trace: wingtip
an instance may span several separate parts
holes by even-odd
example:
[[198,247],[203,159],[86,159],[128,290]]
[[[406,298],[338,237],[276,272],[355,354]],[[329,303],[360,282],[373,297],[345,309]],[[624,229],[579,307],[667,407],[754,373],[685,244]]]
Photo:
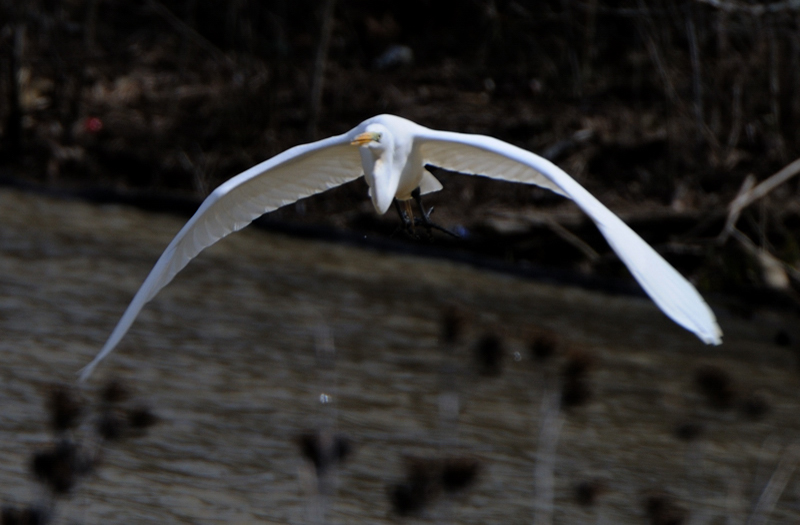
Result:
[[714,321],[712,329],[702,329],[695,332],[698,337],[707,345],[719,346],[723,343],[722,339],[723,333],[720,327]]

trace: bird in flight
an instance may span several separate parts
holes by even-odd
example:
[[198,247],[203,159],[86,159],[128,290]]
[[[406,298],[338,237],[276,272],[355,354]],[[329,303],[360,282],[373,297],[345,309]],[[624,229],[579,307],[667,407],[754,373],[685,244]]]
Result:
[[[134,297],[99,353],[80,373],[80,381],[87,379],[99,362],[113,350],[128,330],[144,306],[201,251],[231,233],[241,229],[263,214],[364,176],[369,188],[369,196],[377,213],[384,214],[395,200],[407,203],[419,196],[442,189],[440,182],[424,168],[428,164],[453,171],[543,187],[570,199],[592,219],[613,249],[648,295],[667,316],[708,344],[721,344],[722,333],[711,310],[694,287],[627,225],[564,171],[540,156],[489,136],[434,130],[397,116],[379,115],[366,120],[346,133],[289,149],[235,176],[213,191],[167,247]],[[427,222],[427,213],[423,210],[423,222]]]

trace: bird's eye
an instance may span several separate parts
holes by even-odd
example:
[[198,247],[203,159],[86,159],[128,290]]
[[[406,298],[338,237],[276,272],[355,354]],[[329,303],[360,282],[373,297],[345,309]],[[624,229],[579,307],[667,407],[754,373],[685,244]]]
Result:
[[373,135],[373,140],[376,142],[380,142],[380,141],[382,137],[382,133],[378,132],[375,132]]

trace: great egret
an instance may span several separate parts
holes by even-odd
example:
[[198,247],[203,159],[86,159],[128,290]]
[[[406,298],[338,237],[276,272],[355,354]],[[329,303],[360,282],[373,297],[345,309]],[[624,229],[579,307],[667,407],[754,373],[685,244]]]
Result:
[[85,380],[101,360],[109,354],[123,337],[142,309],[199,252],[227,235],[244,227],[261,215],[298,200],[354,180],[363,174],[369,187],[369,195],[377,213],[384,214],[395,199],[407,202],[417,190],[422,194],[438,191],[443,185],[423,167],[430,164],[454,171],[544,187],[573,200],[596,224],[610,245],[650,297],[666,315],[708,344],[720,344],[722,333],[711,310],[692,285],[622,221],[572,178],[552,163],[530,152],[488,136],[433,130],[394,115],[379,115],[365,121],[346,133],[308,144],[296,146],[241,173],[221,185],[210,195],[167,247],[136,294],[98,355],[80,372],[80,379]]

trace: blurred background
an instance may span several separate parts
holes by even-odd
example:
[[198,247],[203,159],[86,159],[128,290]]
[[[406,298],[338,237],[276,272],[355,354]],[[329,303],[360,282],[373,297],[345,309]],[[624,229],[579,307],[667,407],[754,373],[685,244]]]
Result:
[[[797,11],[791,3],[754,4],[708,1],[555,2],[414,0],[406,2],[336,1],[72,1],[1,2],[2,175],[5,181],[23,181],[52,189],[95,190],[94,196],[168,195],[198,201],[223,180],[293,145],[340,133],[376,113],[394,113],[435,128],[492,135],[554,160],[607,203],[704,290],[750,290],[769,281],[752,249],[757,245],[791,266],[798,256],[797,180],[776,187],[755,211],[746,208],[738,226],[755,244],[696,242],[721,233],[729,204],[750,174],[762,181],[796,157],[800,139],[795,123],[800,112],[800,36]],[[435,203],[440,222],[475,234],[459,247],[503,258],[625,277],[614,257],[586,258],[586,253],[608,254],[604,241],[579,212],[548,192],[443,174],[446,189]],[[272,215],[272,220],[388,235],[396,229],[372,215],[359,182]],[[782,287],[796,286],[796,272],[774,263],[777,272],[788,272]],[[558,225],[586,240],[588,247],[569,242]]]
[[[0,482],[9,523],[20,523],[29,503],[66,522],[392,522],[397,521],[583,523],[796,523],[800,509],[797,400],[800,206],[795,161],[800,151],[800,9],[795,3],[706,0],[410,0],[406,1],[0,0],[0,324],[2,331]],[[222,181],[292,146],[346,131],[380,112],[397,114],[433,128],[491,135],[549,158],[587,187],[696,284],[718,314],[727,343],[708,350],[635,295],[642,294],[589,220],[569,202],[544,190],[434,170],[446,188],[429,199],[436,222],[464,236],[405,239],[392,212],[377,218],[360,180],[277,211],[258,223],[272,232],[241,232],[205,253],[151,304],[78,404],[99,399],[99,418],[47,431],[55,383],[74,384],[74,373],[92,357],[163,248],[208,193]],[[121,377],[150,402],[160,421],[149,434],[115,449],[109,437],[102,384]],[[62,492],[30,454],[65,460],[73,483]],[[99,432],[89,450],[113,450],[78,462],[53,444],[84,441]],[[317,435],[324,435],[335,468],[314,458]],[[323,355],[326,341],[335,341],[335,366]],[[445,471],[460,464],[454,489]],[[39,485],[20,483],[33,473]]]

